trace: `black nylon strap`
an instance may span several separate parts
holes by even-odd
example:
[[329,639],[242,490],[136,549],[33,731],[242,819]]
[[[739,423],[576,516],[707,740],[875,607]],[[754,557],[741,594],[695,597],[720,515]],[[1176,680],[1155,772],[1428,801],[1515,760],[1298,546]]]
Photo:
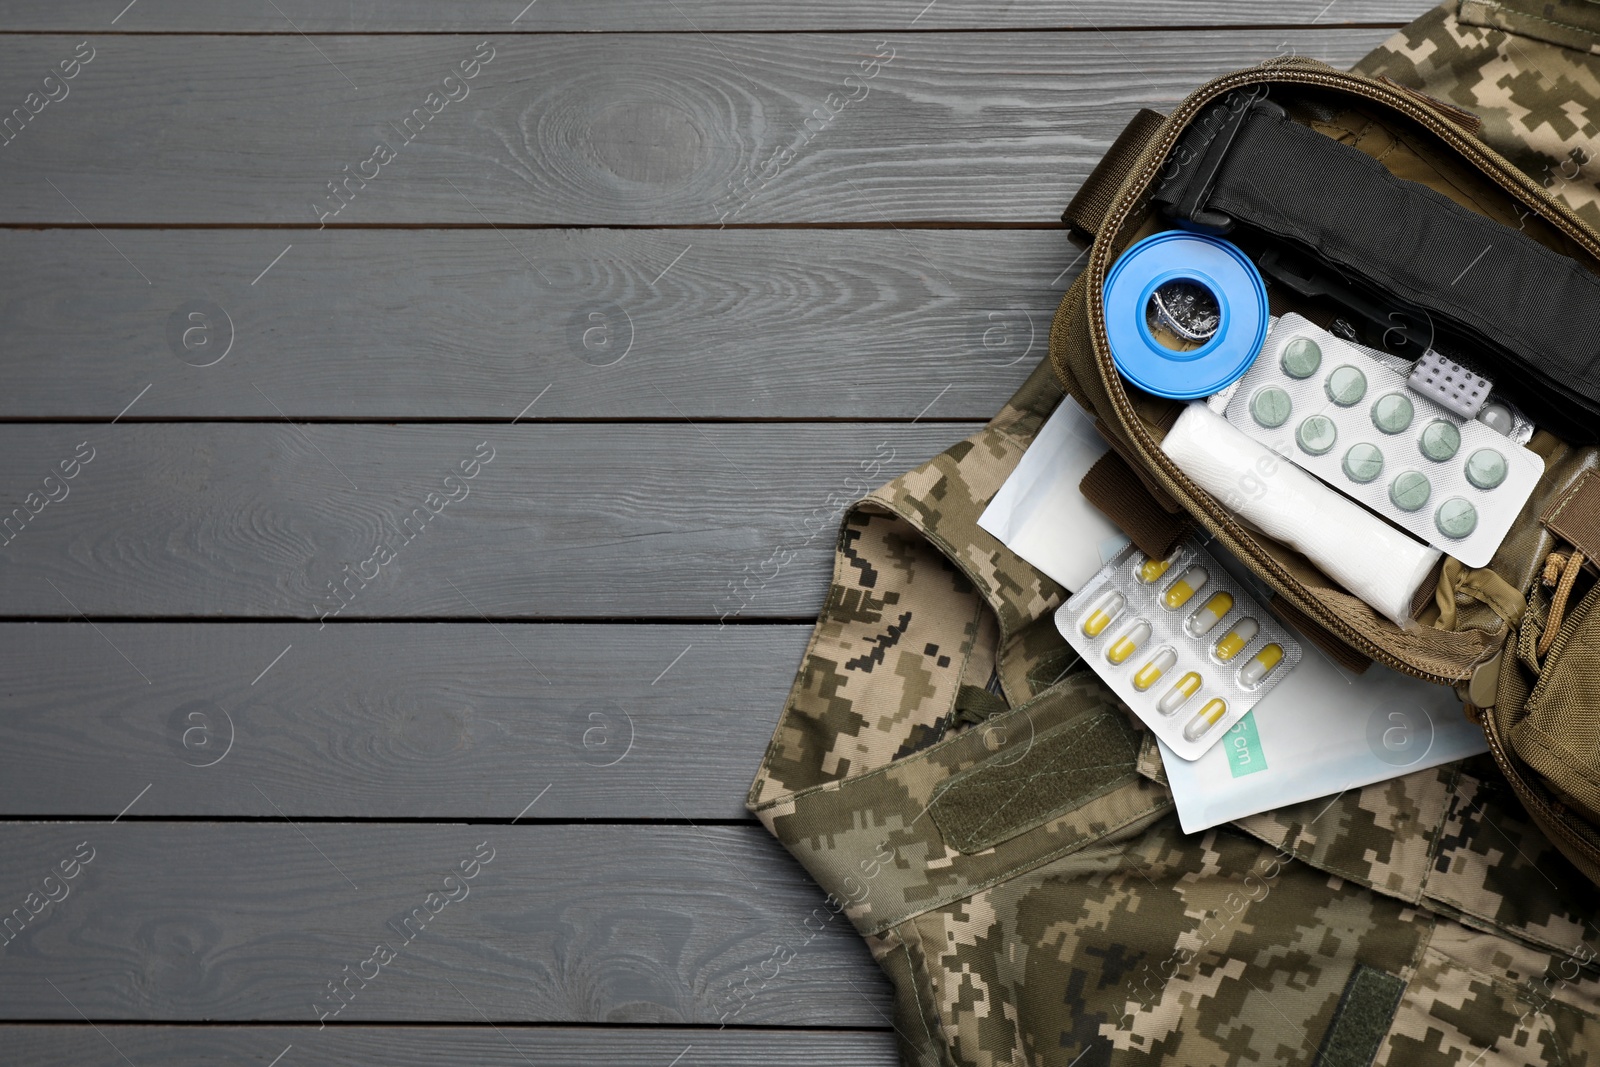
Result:
[[1200,175],[1208,141],[1189,145],[1153,198],[1169,210],[1238,221],[1299,245],[1397,299],[1420,307],[1484,343],[1487,368],[1497,385],[1535,420],[1573,443],[1600,440],[1600,278],[1523,234],[1461,206],[1424,185],[1398,178],[1369,156],[1289,119],[1278,106],[1257,99],[1239,112],[1221,167]]

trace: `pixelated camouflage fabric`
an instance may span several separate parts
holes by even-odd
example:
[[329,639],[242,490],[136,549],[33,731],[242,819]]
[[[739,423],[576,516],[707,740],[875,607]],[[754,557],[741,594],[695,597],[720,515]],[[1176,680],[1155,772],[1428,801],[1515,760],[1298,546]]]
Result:
[[900,924],[868,942],[890,972],[917,976],[896,1019],[905,1063],[978,1065],[1233,1064],[1351,1064],[1351,1048],[1329,1047],[1330,1022],[1357,965],[1375,969],[1404,987],[1396,1008],[1374,1036],[1376,1064],[1594,1064],[1600,1061],[1600,1019],[1594,1011],[1599,987],[1588,948],[1553,954],[1469,929],[1452,918],[1330,876],[1230,827],[1184,836],[1170,816],[1112,842],[1100,842]]
[[1600,230],[1600,57],[1600,6],[1590,0],[1503,1],[1469,0],[1444,4],[1405,27],[1356,65],[1355,70],[1373,77],[1385,76],[1471,111],[1484,122],[1479,137],[1574,210],[1590,226]]

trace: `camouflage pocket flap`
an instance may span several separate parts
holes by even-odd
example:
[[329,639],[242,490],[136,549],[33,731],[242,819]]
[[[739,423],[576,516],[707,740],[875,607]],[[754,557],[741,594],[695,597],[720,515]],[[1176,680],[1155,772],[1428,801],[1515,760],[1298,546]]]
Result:
[[1465,24],[1498,29],[1521,36],[1591,53],[1600,51],[1600,8],[1590,0],[1540,0],[1536,3],[1525,0],[1464,0],[1460,7],[1459,20]]
[[1120,709],[1112,708],[1088,718],[1062,723],[1038,734],[1020,755],[1008,748],[954,776],[940,787],[929,810],[947,842],[965,854],[980,852],[1068,812],[1136,777],[1139,735]]

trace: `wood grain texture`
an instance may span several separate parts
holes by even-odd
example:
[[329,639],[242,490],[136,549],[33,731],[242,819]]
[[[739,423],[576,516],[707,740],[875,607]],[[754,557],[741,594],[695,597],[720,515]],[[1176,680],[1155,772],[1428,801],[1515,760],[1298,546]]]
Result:
[[[46,905],[5,948],[0,975],[0,1017],[31,1020],[183,1020],[316,1022],[339,1001],[321,999],[329,983],[359,970],[381,942],[397,957],[348,987],[355,994],[335,1023],[493,1021],[881,1026],[888,1013],[887,985],[845,917],[830,917],[822,892],[760,827],[351,825],[331,823],[119,823],[0,824],[0,902],[17,905],[85,841],[92,853],[60,902]],[[470,882],[443,882],[486,841],[491,858]],[[437,913],[407,929],[402,920],[418,907]],[[454,902],[427,904],[429,893],[448,893]],[[261,814],[273,813],[267,798],[257,796]]]
[[[748,819],[743,803],[810,635],[810,626],[435,624],[245,624],[102,624],[0,623],[0,810],[12,816],[116,816],[145,785],[151,785],[130,816],[251,817],[263,814],[254,782],[291,817],[512,820],[548,785],[524,819]],[[151,681],[146,686],[129,666],[130,659]]]
[[[1346,67],[1389,35],[1384,29],[1164,30],[1160,31],[864,34],[565,34],[490,37],[493,58],[446,103],[444,79],[478,50],[478,38],[450,36],[325,37],[275,36],[120,36],[101,41],[64,100],[46,106],[5,149],[6,182],[0,186],[0,223],[284,223],[314,227],[336,203],[326,185],[355,174],[335,223],[633,225],[807,222],[880,224],[913,220],[1053,223],[1080,182],[1139,107],[1169,108],[1211,76],[1294,52]],[[24,35],[0,38],[0,101],[22,101],[46,69],[74,52],[76,37]],[[417,108],[424,108],[409,144],[401,127]],[[368,164],[382,140],[394,158]]]
[[[128,418],[221,418],[272,414],[261,392],[290,417],[511,419],[545,381],[560,380],[535,410],[543,418],[915,418],[940,387],[951,385],[936,415],[989,419],[1043,357],[1055,305],[1077,274],[1080,254],[1061,231],[880,230],[577,231],[331,230],[320,233],[186,229],[116,232],[116,245],[156,283],[148,286],[94,231],[0,231],[0,342],[8,361],[0,418],[111,418],[149,384]],[[221,309],[191,324],[185,316],[203,300]],[[292,243],[292,247],[255,285],[250,282]],[[184,331],[169,337],[168,322],[176,312]]]
[[625,0],[512,0],[491,4],[398,0],[338,6],[311,0],[276,0],[280,12],[244,1],[209,3],[204,0],[143,0],[112,24],[115,13],[45,0],[21,0],[6,5],[3,31],[198,32],[332,33],[444,31],[448,32],[729,31],[884,29],[952,30],[1013,28],[1049,29],[1121,26],[1334,25],[1357,23],[1402,23],[1423,14],[1427,5],[1416,0],[1289,0],[1269,4],[1254,0],[1218,0],[1202,5],[1176,0],[1145,0],[1135,4],[1117,0],[1019,0],[1001,5],[962,0],[825,0],[801,5],[773,0],[676,0],[676,7]]
[[[0,521],[28,519],[0,549],[0,602],[12,616],[249,616],[346,621],[357,618],[659,618],[814,616],[826,592],[839,513],[852,501],[973,432],[972,424],[710,424],[391,426],[288,423],[0,425],[5,486]],[[85,449],[94,454],[70,482],[46,478]],[[491,458],[467,481],[458,468],[480,454]],[[524,396],[561,387],[534,381]]]
[[293,1046],[277,1067],[436,1067],[442,1063],[484,1067],[592,1067],[596,1062],[625,1067],[743,1067],[755,1063],[767,1067],[894,1067],[898,1063],[891,1031],[802,1032],[747,1030],[670,1030],[631,1028],[486,1027],[330,1027],[318,1033],[315,1027],[249,1026],[214,1028],[103,1025],[99,1027],[25,1024],[0,1029],[0,1038],[19,1062],[34,1067],[127,1067],[127,1062],[175,1067],[216,1067],[219,1063],[266,1067],[275,1055]]

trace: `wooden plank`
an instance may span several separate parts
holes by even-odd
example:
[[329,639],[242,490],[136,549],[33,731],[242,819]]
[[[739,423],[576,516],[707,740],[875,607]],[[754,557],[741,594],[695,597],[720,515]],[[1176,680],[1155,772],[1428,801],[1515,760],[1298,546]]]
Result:
[[[152,386],[127,418],[270,416],[333,418],[512,418],[527,400],[528,383],[561,379],[536,409],[543,418],[915,418],[932,396],[920,383],[950,384],[938,415],[989,419],[1045,354],[1050,320],[1082,254],[1058,231],[927,230],[910,233],[880,230],[579,231],[331,230],[319,233],[187,229],[117,232],[116,245],[157,284],[147,284],[91,230],[0,231],[0,344],[9,360],[0,418],[111,418],[147,385]],[[527,266],[531,261],[557,284],[547,287]],[[251,280],[293,244],[259,283]]]
[[[63,860],[89,855],[61,902],[44,905],[5,948],[6,966],[0,969],[0,1017],[25,1020],[276,1021],[315,1023],[339,1006],[328,984],[365,971],[334,1022],[571,1022],[882,1026],[888,1013],[887,985],[845,917],[833,916],[801,868],[759,827],[627,826],[470,826],[310,823],[108,823],[0,825],[0,901],[19,908]],[[403,920],[419,907],[436,914],[407,928]],[[364,967],[381,943],[395,958]],[[444,882],[465,861],[473,880]],[[260,814],[273,815],[268,799],[258,796]]]
[[[810,626],[435,624],[256,624],[122,624],[0,623],[0,811],[12,816],[114,817],[147,784],[134,816],[245,817],[262,815],[261,797],[242,783],[256,783],[290,817],[511,820],[541,789],[550,788],[524,819],[748,819],[743,802],[810,635]],[[129,660],[151,680],[142,685]]]
[[773,0],[680,0],[674,5],[641,4],[630,0],[539,0],[537,5],[511,0],[495,5],[399,0],[339,6],[311,0],[277,0],[280,12],[241,1],[218,3],[201,0],[143,0],[122,15],[44,0],[21,0],[7,5],[4,29],[52,32],[250,32],[254,33],[456,32],[726,31],[1048,29],[1124,26],[1335,25],[1358,23],[1401,23],[1421,15],[1427,6],[1414,0],[1346,0],[1330,5],[1324,0],[1221,0],[1201,6],[1179,0],[1079,0],[1016,0],[1003,6],[951,0],[929,4],[887,0],[827,0],[801,5]]
[[[104,39],[60,102],[44,105],[5,149],[6,181],[0,188],[0,223],[280,223],[315,228],[337,209],[332,223],[628,225],[935,220],[1053,223],[1082,178],[1140,106],[1168,108],[1212,76],[1295,51],[1345,67],[1386,38],[1387,29],[1185,30],[1167,31],[752,35],[649,34],[474,37],[124,36]],[[73,55],[76,37],[21,34],[0,41],[0,101],[23,101],[47,69]],[[491,58],[472,81],[444,80],[476,54]]]
[[449,1063],[496,1067],[590,1067],[597,1062],[622,1067],[742,1067],[815,1067],[816,1063],[846,1067],[896,1067],[893,1031],[671,1030],[635,1028],[392,1027],[306,1027],[266,1026],[199,1027],[102,1025],[97,1029],[84,1025],[0,1025],[0,1045],[11,1048],[16,1061],[34,1067],[127,1067],[128,1062],[169,1067],[214,1067],[218,1064],[249,1064],[264,1067],[280,1052],[290,1050],[277,1067],[429,1067]]
[[[787,617],[815,615],[825,594],[839,512],[850,502],[972,433],[972,424],[703,424],[289,425],[270,423],[0,425],[5,491],[0,500],[0,603],[12,617],[139,616],[325,618],[659,618]],[[518,402],[564,386],[532,380]],[[943,386],[929,381],[925,403],[934,404]],[[76,478],[55,476],[63,463]]]

